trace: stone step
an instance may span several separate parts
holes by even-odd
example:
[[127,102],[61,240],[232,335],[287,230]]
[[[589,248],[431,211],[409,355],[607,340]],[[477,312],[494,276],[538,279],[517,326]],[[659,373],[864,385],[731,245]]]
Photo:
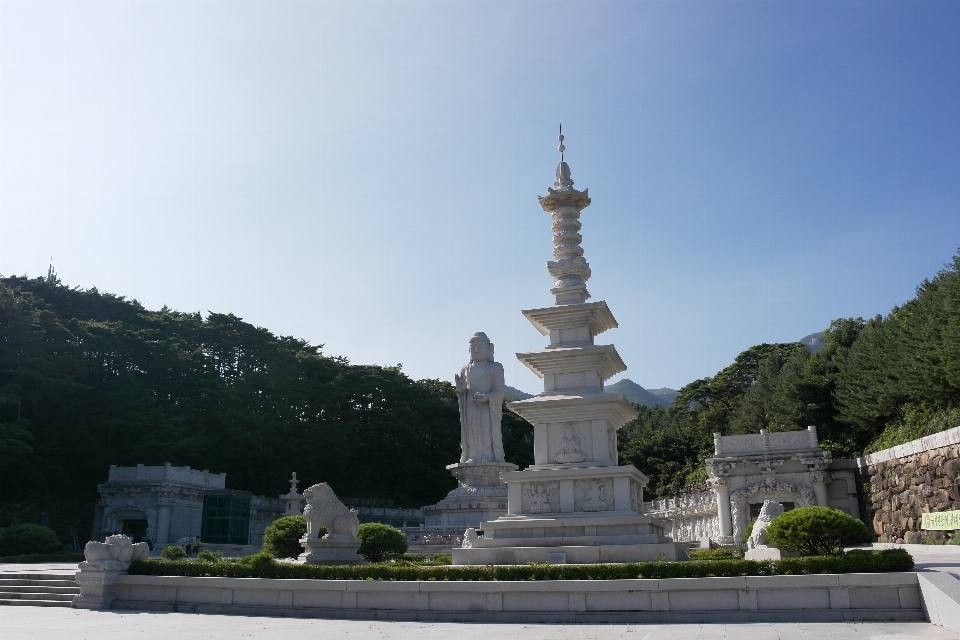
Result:
[[25,606],[48,607],[63,607],[68,608],[72,606],[72,596],[70,601],[50,600],[35,600],[13,599],[0,598],[0,606]]
[[52,581],[63,580],[74,581],[77,572],[63,573],[38,573],[34,574],[24,573],[13,573],[15,572],[6,573],[0,572],[0,580],[23,580]]
[[40,586],[54,588],[77,587],[76,583],[74,579],[66,580],[27,580],[5,579],[0,579],[0,588],[11,586]]
[[65,601],[72,602],[74,594],[44,593],[14,592],[6,591],[0,591],[0,599],[7,599],[11,600],[16,599],[24,600],[57,601]]
[[56,586],[18,585],[2,585],[0,588],[0,593],[47,593],[70,594],[76,594],[80,592],[79,586]]

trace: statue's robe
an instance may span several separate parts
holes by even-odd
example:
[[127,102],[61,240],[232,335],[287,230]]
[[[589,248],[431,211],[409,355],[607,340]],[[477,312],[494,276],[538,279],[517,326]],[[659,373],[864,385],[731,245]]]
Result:
[[[501,364],[494,361],[472,362],[461,369],[460,377],[468,383],[465,392],[458,394],[461,422],[461,462],[504,462],[504,456],[501,430],[502,408],[504,393],[504,372]],[[489,403],[475,404],[472,397],[477,393],[484,394],[488,399]]]

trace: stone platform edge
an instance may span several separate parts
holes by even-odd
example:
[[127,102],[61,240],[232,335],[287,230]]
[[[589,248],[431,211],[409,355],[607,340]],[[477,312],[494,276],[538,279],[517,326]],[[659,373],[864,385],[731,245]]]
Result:
[[188,612],[197,613],[382,620],[492,622],[664,622],[927,621],[916,572],[879,574],[826,574],[822,575],[611,580],[520,581],[396,581],[118,576],[112,609]]
[[960,635],[960,581],[953,574],[942,572],[926,572],[918,574],[918,578],[924,610],[928,621]]

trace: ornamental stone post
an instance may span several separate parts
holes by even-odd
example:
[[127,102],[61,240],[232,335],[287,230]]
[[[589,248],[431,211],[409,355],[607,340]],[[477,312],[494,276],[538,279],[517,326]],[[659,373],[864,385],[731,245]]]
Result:
[[102,609],[109,609],[111,604],[116,598],[116,581],[118,576],[126,574],[131,562],[147,558],[149,554],[149,546],[144,542],[133,544],[129,537],[122,535],[108,536],[105,542],[89,541],[84,548],[85,561],[80,563],[75,579],[80,588],[80,594],[73,597],[73,608]]

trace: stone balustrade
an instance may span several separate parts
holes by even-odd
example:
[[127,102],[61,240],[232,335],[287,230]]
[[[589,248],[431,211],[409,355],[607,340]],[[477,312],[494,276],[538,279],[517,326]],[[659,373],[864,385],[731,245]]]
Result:
[[920,621],[925,619],[916,573],[910,573],[670,579],[533,581],[403,581],[214,578],[139,576],[123,575],[116,578],[114,609],[125,609],[225,614],[389,620],[507,622],[579,622],[624,623],[798,621],[809,622],[883,620]]

